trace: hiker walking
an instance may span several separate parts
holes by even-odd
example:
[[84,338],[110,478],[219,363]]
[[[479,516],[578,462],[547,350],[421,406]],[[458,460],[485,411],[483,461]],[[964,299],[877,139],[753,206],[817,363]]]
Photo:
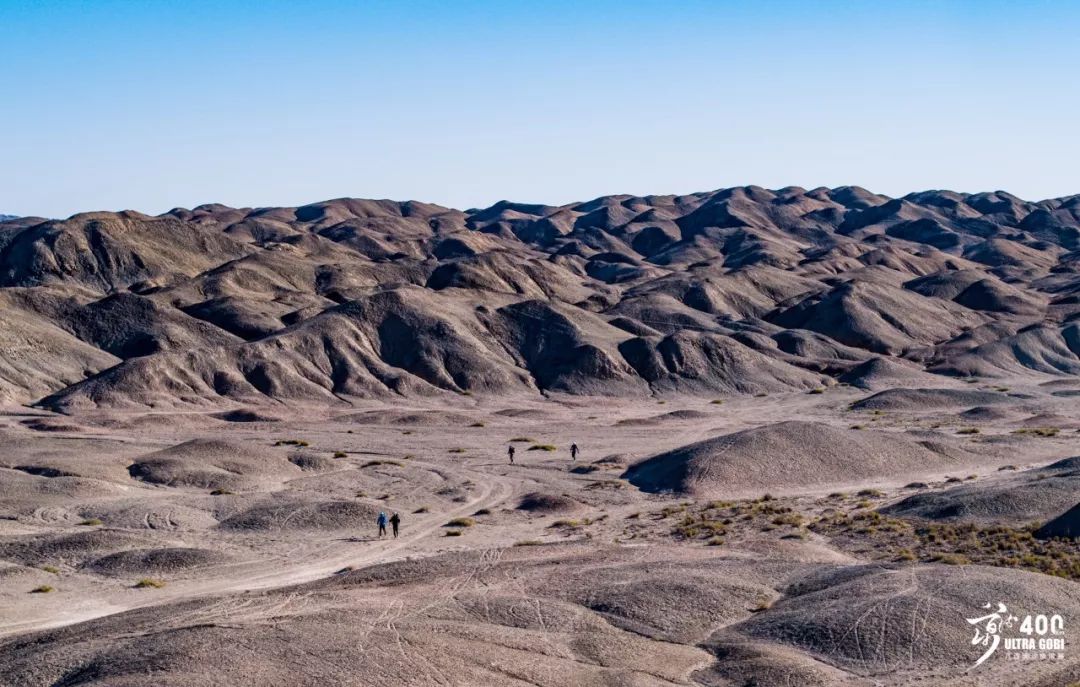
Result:
[[398,513],[394,512],[391,517],[389,521],[392,527],[393,538],[397,538],[398,536],[400,520],[400,517]]
[[508,454],[510,464],[514,464],[515,448],[512,444],[508,447],[507,456]]
[[579,449],[576,443],[572,443],[570,449],[572,460],[576,460],[577,454],[578,456]]
[[378,535],[380,539],[386,535],[386,529],[388,520],[385,512],[380,512],[377,519],[378,529]]

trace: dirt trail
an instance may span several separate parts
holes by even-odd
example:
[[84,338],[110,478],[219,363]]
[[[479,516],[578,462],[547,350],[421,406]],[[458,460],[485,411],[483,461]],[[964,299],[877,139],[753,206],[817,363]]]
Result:
[[[509,499],[514,494],[515,484],[510,478],[461,465],[460,470],[480,486],[480,492],[473,498],[449,511],[429,515],[412,520],[400,538],[366,542],[362,551],[353,550],[349,543],[323,544],[318,550],[303,552],[304,562],[295,564],[286,557],[277,557],[216,568],[212,580],[178,582],[145,597],[116,602],[103,599],[89,599],[60,612],[50,612],[47,617],[15,619],[9,618],[0,619],[0,637],[61,627],[135,609],[190,599],[253,590],[265,590],[300,584],[327,577],[346,567],[355,568],[396,559],[408,554],[417,555],[433,555],[432,537],[448,519],[468,515],[481,508],[494,508]],[[440,466],[415,460],[415,465],[436,469]]]

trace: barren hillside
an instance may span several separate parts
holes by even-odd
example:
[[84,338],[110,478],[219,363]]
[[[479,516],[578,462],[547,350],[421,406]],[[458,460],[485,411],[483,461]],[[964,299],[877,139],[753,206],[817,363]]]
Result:
[[506,202],[464,212],[424,203],[342,199],[295,208],[232,208],[212,204],[152,217],[133,212],[79,214],[63,221],[23,218],[0,222],[0,401],[54,409],[234,406],[269,402],[344,405],[358,398],[496,393],[535,396],[548,391],[595,395],[755,393],[812,389],[841,380],[861,387],[949,386],[956,377],[1032,376],[1042,381],[1080,373],[1080,196],[1028,203],[1001,191],[973,195],[933,190],[893,200],[856,187],[770,190],[749,186],[683,196],[612,196],[560,207]]

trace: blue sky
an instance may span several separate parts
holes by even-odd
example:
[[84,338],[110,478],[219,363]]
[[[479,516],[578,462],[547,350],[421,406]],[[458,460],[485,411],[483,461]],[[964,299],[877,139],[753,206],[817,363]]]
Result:
[[425,200],[462,208],[484,206],[502,198],[557,204],[612,193],[681,193],[745,184],[771,187],[858,184],[892,196],[932,187],[969,191],[1004,189],[1031,200],[1080,192],[1080,40],[1080,3],[1060,1],[816,2],[511,2],[306,2],[54,1],[0,0],[0,212],[56,216],[92,209],[135,209],[151,213],[213,201],[238,206],[292,205],[343,196]]

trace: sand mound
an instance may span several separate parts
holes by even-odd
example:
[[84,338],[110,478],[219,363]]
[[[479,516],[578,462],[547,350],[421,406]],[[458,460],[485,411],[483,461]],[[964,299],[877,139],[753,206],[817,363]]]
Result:
[[82,568],[96,573],[108,575],[166,574],[194,568],[216,565],[227,562],[228,558],[216,551],[198,548],[161,548],[159,549],[136,549],[119,552],[98,558],[83,564]]
[[532,409],[524,409],[509,408],[495,411],[494,415],[519,419],[534,419],[539,420],[551,418],[551,413],[542,410]]
[[659,415],[641,418],[631,418],[618,421],[615,426],[650,426],[662,424],[669,421],[697,420],[715,417],[709,413],[687,409],[669,412]]
[[283,450],[256,444],[219,440],[194,439],[148,455],[136,461],[127,469],[132,478],[150,483],[176,487],[187,487],[211,490],[217,489],[234,490],[246,488],[254,485],[299,475],[300,469],[288,461]]
[[85,427],[69,420],[54,418],[33,418],[19,422],[24,426],[29,429],[40,432],[63,432],[67,433],[82,432],[86,431]]
[[950,456],[938,447],[916,441],[902,434],[839,429],[818,423],[789,421],[746,430],[688,445],[653,457],[630,467],[623,476],[640,489],[650,492],[670,491],[704,496],[758,489],[799,487],[814,484],[848,484],[874,478],[904,475],[923,470],[939,470],[963,455],[962,450]]
[[311,471],[315,472],[329,470],[337,467],[335,460],[326,456],[307,452],[298,452],[290,455],[287,459],[295,465],[305,471]]
[[258,410],[248,409],[238,409],[212,414],[211,417],[228,422],[239,423],[272,422],[279,422],[282,418],[277,415]]
[[837,381],[868,390],[876,390],[892,388],[900,388],[948,386],[954,383],[950,380],[927,373],[913,365],[879,357],[875,357],[860,364],[837,377]]
[[915,410],[992,405],[1015,402],[1007,396],[998,392],[971,390],[943,389],[890,389],[875,394],[852,404],[852,410]]
[[1080,504],[1077,504],[1061,515],[1048,522],[1035,532],[1035,536],[1042,539],[1057,538],[1080,539]]
[[[1035,573],[978,566],[908,566],[898,569],[871,565],[816,574],[811,584],[791,586],[787,596],[748,620],[729,628],[742,638],[782,644],[800,650],[836,666],[860,674],[922,669],[939,670],[945,667],[968,668],[986,649],[971,644],[971,626],[963,619],[982,615],[987,599],[1008,599],[1008,609],[1017,616],[1037,612],[1037,608],[1052,607],[1062,614],[1080,612],[1080,600],[1073,582]],[[914,618],[918,629],[911,630]]]
[[1014,526],[1048,519],[1074,504],[1080,489],[1080,474],[1056,473],[1045,469],[1026,471],[1008,478],[985,483],[974,482],[960,485],[945,490],[915,494],[882,509],[883,513],[896,516],[949,521],[993,521]]
[[116,551],[129,549],[141,545],[145,545],[145,539],[129,533],[110,529],[90,529],[84,532],[61,535],[36,535],[7,538],[0,542],[0,558],[17,561],[26,565],[35,565],[65,563],[77,564],[89,558]]
[[310,502],[306,501],[287,501],[289,502],[265,504],[253,507],[226,519],[220,525],[223,529],[264,531],[269,530],[341,530],[345,529],[369,531],[374,525],[379,511],[386,508],[355,502],[339,501]]
[[544,515],[571,513],[579,510],[583,507],[581,503],[565,495],[546,494],[537,492],[533,492],[523,496],[518,504],[517,509],[525,512]]
[[338,421],[360,424],[383,425],[432,426],[466,426],[475,420],[468,414],[437,410],[415,411],[374,410],[337,417]]
[[959,413],[958,417],[962,420],[973,422],[997,422],[1007,420],[1013,417],[1013,412],[1008,409],[999,407],[977,406]]

